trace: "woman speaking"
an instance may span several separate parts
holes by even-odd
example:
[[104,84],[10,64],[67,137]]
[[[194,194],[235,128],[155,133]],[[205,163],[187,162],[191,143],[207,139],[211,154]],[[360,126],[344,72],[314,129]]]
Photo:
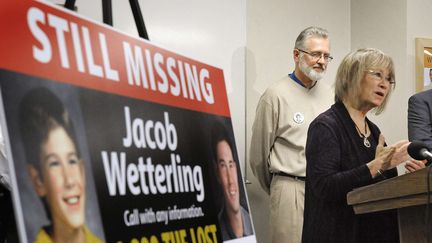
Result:
[[[342,61],[337,72],[335,86],[335,104],[329,109],[317,117],[311,124],[309,128],[306,148],[307,168],[303,237],[302,242],[399,242],[397,214],[395,210],[359,215],[355,215],[352,207],[347,204],[346,194],[355,188],[375,183],[386,178],[397,176],[396,166],[410,159],[407,153],[408,140],[402,140],[391,146],[386,146],[384,137],[377,126],[367,118],[367,113],[373,109],[378,115],[383,110],[395,85],[394,65],[392,59],[381,51],[376,49],[368,48],[354,51],[348,54]],[[423,162],[410,160],[407,167],[412,170],[424,167]]]

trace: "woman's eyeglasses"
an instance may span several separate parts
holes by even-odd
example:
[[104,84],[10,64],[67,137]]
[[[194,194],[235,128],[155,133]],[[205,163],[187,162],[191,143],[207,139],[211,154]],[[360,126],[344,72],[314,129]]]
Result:
[[372,76],[375,80],[380,81],[384,80],[388,82],[390,85],[394,85],[395,83],[395,82],[392,78],[391,76],[384,77],[384,74],[382,72],[378,71],[370,70],[365,71]]

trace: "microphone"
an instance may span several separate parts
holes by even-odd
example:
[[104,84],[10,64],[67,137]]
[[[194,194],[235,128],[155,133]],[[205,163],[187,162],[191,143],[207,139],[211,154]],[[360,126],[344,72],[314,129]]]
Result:
[[432,153],[428,150],[428,146],[424,143],[419,141],[414,141],[410,143],[407,149],[408,150],[408,154],[413,158],[417,160],[424,160],[424,159],[428,160],[428,163],[425,165],[429,165],[432,161]]

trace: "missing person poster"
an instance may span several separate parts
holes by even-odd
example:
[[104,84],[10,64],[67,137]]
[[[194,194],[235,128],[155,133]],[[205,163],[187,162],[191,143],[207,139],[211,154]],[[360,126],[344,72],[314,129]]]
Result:
[[1,22],[0,54],[1,123],[6,142],[8,162],[12,180],[15,213],[21,242],[106,242],[179,243],[256,242],[237,154],[222,70],[175,53],[140,39],[131,37],[52,5],[37,1],[7,1],[0,2]]

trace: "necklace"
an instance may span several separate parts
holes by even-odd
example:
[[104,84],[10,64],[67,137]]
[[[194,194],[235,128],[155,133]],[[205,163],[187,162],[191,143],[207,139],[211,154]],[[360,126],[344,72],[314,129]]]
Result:
[[367,123],[365,120],[365,126],[364,131],[365,129],[365,134],[363,134],[358,127],[355,122],[354,122],[356,129],[360,135],[361,138],[363,138],[363,143],[365,147],[370,148],[371,146],[371,145],[369,141],[367,136],[366,138],[367,128]]

